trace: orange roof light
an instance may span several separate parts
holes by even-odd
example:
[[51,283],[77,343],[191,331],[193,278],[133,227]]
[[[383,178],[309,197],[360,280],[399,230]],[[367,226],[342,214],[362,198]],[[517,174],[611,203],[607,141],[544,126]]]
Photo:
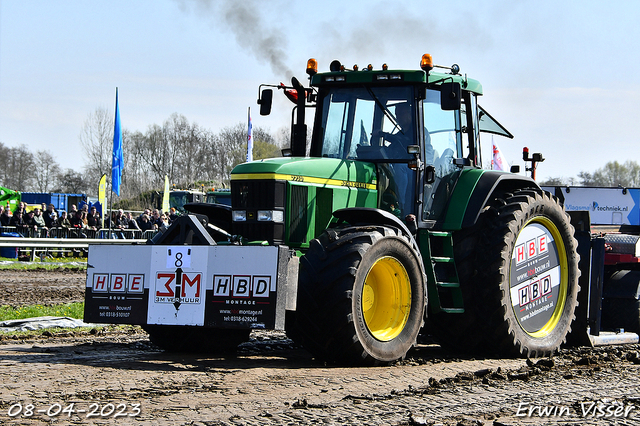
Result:
[[385,62],[382,66],[382,70],[386,71],[388,70],[388,66]]
[[433,69],[433,63],[432,56],[429,54],[424,54],[422,57],[420,65],[423,70],[427,72]]
[[306,70],[307,74],[311,76],[315,75],[318,71],[318,66],[317,62],[314,58],[310,58],[307,63],[307,67]]

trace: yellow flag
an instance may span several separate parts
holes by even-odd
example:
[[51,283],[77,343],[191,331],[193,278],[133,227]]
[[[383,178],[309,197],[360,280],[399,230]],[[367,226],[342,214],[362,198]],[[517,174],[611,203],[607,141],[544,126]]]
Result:
[[98,193],[98,200],[101,206],[102,210],[101,220],[102,222],[101,227],[104,228],[104,218],[107,211],[106,206],[106,181],[107,175],[104,173],[99,182]]
[[165,181],[163,198],[162,207],[162,211],[166,213],[170,212],[169,211],[169,180],[168,175],[165,175]]

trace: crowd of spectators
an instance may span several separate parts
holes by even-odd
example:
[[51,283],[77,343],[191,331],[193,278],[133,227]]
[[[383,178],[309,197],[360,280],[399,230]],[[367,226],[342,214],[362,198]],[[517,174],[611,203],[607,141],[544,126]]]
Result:
[[[44,237],[48,236],[50,230],[56,228],[64,228],[75,232],[76,236],[86,236],[83,231],[88,230],[96,231],[103,228],[102,218],[94,205],[90,207],[85,203],[78,211],[76,205],[71,205],[69,212],[61,211],[59,215],[54,205],[43,203],[39,206],[28,208],[26,203],[20,202],[13,212],[8,202],[6,206],[0,205],[0,226],[7,227],[16,227],[19,232],[30,228],[36,236]],[[171,213],[160,213],[158,209],[145,209],[143,213],[136,217],[130,212],[125,212],[121,209],[112,212],[111,217],[106,217],[104,221],[104,228],[118,230],[165,230],[177,216],[175,209],[171,208]]]

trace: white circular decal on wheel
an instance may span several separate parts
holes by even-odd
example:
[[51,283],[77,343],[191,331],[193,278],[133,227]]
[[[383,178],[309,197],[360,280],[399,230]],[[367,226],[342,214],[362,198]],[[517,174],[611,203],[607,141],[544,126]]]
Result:
[[550,231],[544,226],[538,223],[529,223],[518,235],[512,255],[510,273],[510,290],[511,302],[516,316],[523,329],[529,333],[537,332],[545,326],[551,319],[557,306],[560,291],[561,275],[561,268],[556,244]]

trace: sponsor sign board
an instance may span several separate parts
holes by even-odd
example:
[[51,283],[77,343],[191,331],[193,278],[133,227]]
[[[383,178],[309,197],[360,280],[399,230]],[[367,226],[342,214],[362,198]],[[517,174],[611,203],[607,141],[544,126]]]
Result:
[[[597,225],[640,225],[640,188],[605,188],[577,187],[573,187],[557,187],[561,190],[564,197],[564,206],[567,211],[589,211],[590,215],[591,223]],[[553,194],[556,194],[556,187],[542,187]]]
[[211,326],[222,328],[274,328],[276,311],[279,251],[277,247],[251,246],[102,246],[90,246],[89,254],[85,304],[85,322]]

